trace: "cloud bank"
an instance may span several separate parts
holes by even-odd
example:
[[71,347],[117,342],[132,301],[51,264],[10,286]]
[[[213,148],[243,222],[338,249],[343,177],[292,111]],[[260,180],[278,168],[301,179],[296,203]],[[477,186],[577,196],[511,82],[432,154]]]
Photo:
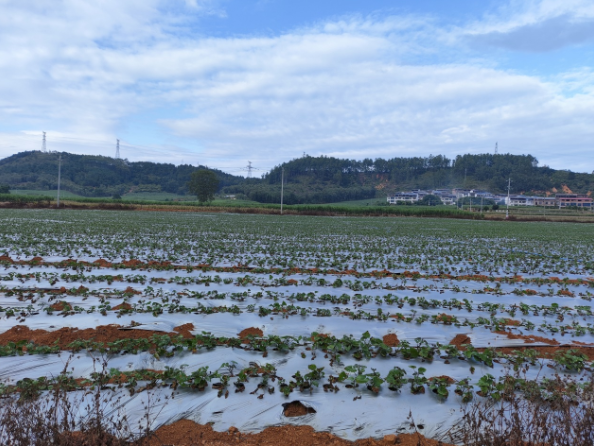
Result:
[[123,155],[131,159],[199,163],[219,167],[242,167],[249,160],[264,170],[302,154],[365,158],[440,154],[485,153],[499,141],[500,152],[530,153],[553,167],[592,171],[587,159],[594,137],[594,93],[590,66],[541,76],[500,68],[496,54],[476,50],[476,46],[499,48],[506,51],[544,53],[573,45],[587,45],[594,35],[594,8],[584,1],[513,2],[463,27],[437,25],[433,17],[402,15],[349,16],[298,27],[277,35],[211,37],[200,32],[200,19],[206,15],[226,16],[221,3],[192,0],[176,1],[142,0],[87,2],[64,0],[48,3],[30,0],[0,1],[0,129],[0,156],[40,148],[40,132],[46,130],[63,151],[114,154],[108,142],[124,135]]

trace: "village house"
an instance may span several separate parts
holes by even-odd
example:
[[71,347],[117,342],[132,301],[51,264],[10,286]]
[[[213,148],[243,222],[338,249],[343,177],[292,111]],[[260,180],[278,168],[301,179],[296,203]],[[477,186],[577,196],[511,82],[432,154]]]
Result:
[[592,208],[593,199],[587,195],[583,194],[556,194],[557,205],[561,208],[573,206],[580,208]]

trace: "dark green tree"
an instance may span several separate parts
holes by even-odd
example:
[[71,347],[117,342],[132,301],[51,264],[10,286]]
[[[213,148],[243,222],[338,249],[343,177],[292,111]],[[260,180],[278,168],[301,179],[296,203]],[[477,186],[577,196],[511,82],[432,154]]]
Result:
[[202,203],[212,201],[219,185],[219,179],[214,171],[203,169],[192,172],[190,181],[188,183],[188,189],[190,193],[197,196],[198,200]]
[[441,198],[435,195],[430,194],[425,196],[419,201],[420,206],[421,205],[425,205],[432,206],[440,205],[443,203],[442,202]]
[[6,194],[10,193],[10,187],[11,186],[7,185],[0,184],[0,194]]

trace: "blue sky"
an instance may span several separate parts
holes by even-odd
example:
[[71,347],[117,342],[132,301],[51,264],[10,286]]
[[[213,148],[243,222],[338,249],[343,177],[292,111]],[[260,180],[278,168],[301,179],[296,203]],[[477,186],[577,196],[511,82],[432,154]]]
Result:
[[121,140],[121,154],[128,159],[208,165],[241,175],[249,160],[262,171],[306,153],[350,158],[443,155],[491,152],[498,141],[500,153],[531,154],[550,167],[591,172],[594,168],[594,3],[589,0],[415,0],[314,0],[85,0],[0,0],[0,157],[41,148],[41,132],[48,132],[48,149],[114,155],[116,138]]

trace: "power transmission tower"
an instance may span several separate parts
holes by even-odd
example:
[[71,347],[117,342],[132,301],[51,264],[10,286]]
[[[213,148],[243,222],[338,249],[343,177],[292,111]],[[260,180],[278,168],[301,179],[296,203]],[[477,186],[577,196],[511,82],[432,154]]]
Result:
[[43,132],[42,147],[42,152],[47,153],[46,138],[46,132]]
[[250,161],[248,161],[247,172],[248,170],[247,177],[247,178],[251,178],[252,174],[252,170],[254,169],[252,166],[252,162]]
[[121,140],[117,139],[116,148],[116,154],[115,158],[118,159],[120,159],[120,141]]
[[496,141],[494,153],[496,156],[498,153],[498,144]]

